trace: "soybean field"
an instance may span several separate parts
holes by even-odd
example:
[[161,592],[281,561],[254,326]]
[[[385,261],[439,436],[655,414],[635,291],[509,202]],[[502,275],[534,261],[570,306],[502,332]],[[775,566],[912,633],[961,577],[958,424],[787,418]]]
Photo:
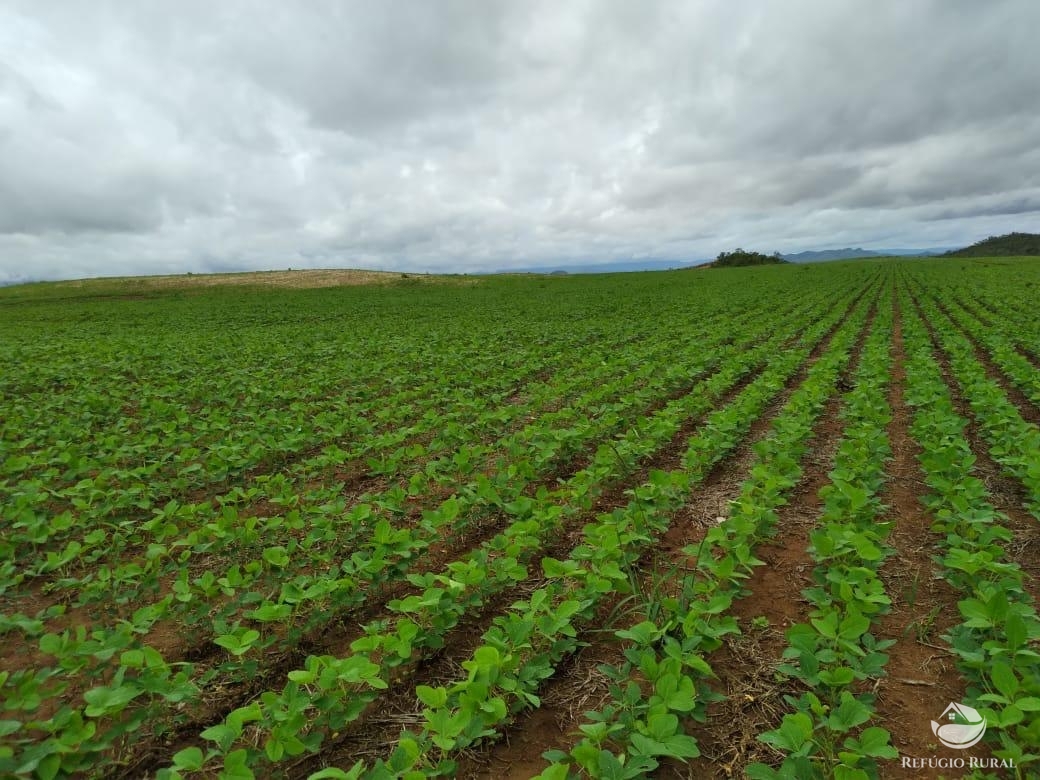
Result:
[[1040,777],[1040,261],[1024,257],[853,262],[585,276],[387,277],[374,284],[307,289],[215,284],[149,288],[121,281],[25,285],[0,292],[0,776],[18,778],[543,778],[797,778]]

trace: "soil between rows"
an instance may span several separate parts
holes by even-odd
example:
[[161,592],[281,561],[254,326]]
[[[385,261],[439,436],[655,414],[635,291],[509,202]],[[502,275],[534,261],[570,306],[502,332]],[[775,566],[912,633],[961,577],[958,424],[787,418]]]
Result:
[[[147,747],[123,776],[130,776],[159,767],[151,765],[168,752],[199,743],[191,733],[220,719],[220,714],[229,711],[293,665],[301,654],[329,653],[339,654],[349,647],[349,641],[359,635],[355,620],[346,634],[341,630],[323,634],[317,643],[301,643],[298,650],[265,670],[265,674],[243,689],[239,686],[227,689],[205,705],[206,715],[178,729],[178,736],[160,750],[157,746]],[[453,663],[450,659],[466,655],[468,644],[478,638],[491,617],[522,594],[523,587],[500,594],[450,632],[445,643],[453,652],[442,651],[402,672],[393,682],[390,695],[379,700],[378,712],[395,712],[396,691],[400,689],[415,711],[414,684],[428,680],[437,685],[437,664]],[[372,728],[383,733],[376,737],[367,734],[369,715],[345,731],[337,742],[326,744],[318,755],[301,759],[310,769],[291,768],[293,776],[298,771],[305,774],[323,766],[329,755],[363,755],[367,749],[362,745],[380,745],[375,751],[386,748],[399,736],[402,724],[411,722],[407,713],[385,719],[377,715]],[[636,473],[603,493],[594,512],[601,512],[625,504],[624,491],[647,477],[651,466],[643,466]],[[562,554],[580,538],[580,526],[589,517],[568,524],[569,531],[558,533],[547,554]],[[737,393],[754,378],[753,372],[743,378],[723,396],[723,402]],[[690,420],[663,452],[670,457],[684,431],[689,432],[696,421]],[[354,750],[339,749],[339,742],[359,740],[362,746]],[[375,607],[384,600],[376,600],[364,612],[376,617],[384,607]],[[568,469],[568,475],[580,469],[580,455]],[[668,397],[678,397],[694,385],[688,384]],[[435,552],[435,557],[450,560],[449,550]],[[456,665],[448,679],[456,677],[462,669]],[[654,405],[660,407],[667,403],[667,397]],[[483,538],[491,536],[493,532],[479,534]],[[501,525],[501,519],[492,525]]]
[[[718,678],[712,686],[726,698],[709,706],[706,723],[688,723],[687,733],[697,739],[702,756],[687,762],[664,761],[655,776],[662,778],[722,778],[743,777],[744,767],[753,762],[773,763],[776,754],[756,738],[763,732],[778,727],[789,706],[783,701],[784,694],[796,694],[791,681],[779,682],[774,671],[787,644],[785,631],[793,625],[807,621],[808,605],[800,593],[811,584],[812,560],[807,550],[810,535],[823,504],[817,492],[827,483],[844,427],[839,415],[844,401],[840,389],[850,387],[850,377],[855,373],[865,342],[876,320],[876,301],[850,353],[849,361],[813,428],[802,463],[802,477],[777,512],[777,535],[755,547],[755,556],[765,563],[755,569],[745,585],[746,595],[734,601],[731,610],[743,633],[726,637],[722,646],[706,658]],[[764,619],[768,624],[759,629],[751,621]]]
[[[584,711],[600,706],[607,691],[607,680],[597,667],[603,663],[617,663],[621,653],[609,626],[581,634],[589,645],[562,663],[538,693],[543,706],[519,715],[516,721],[506,728],[500,741],[463,752],[456,777],[530,777],[547,766],[540,754],[546,750],[568,745]],[[368,721],[355,736],[299,766],[301,776],[325,765],[342,766],[362,756],[386,755],[400,734],[402,725],[422,722],[414,692],[415,684],[439,685],[458,678],[462,672],[459,662],[477,645],[482,628],[490,622],[491,610],[485,610],[472,627],[451,632],[470,639],[457,645],[449,638],[450,658],[439,657],[430,668],[424,664],[403,689],[391,696],[379,709],[393,714],[374,723],[379,734],[368,733]],[[582,525],[597,514],[626,505],[628,500],[624,492],[647,479],[651,470],[670,470],[680,467],[687,441],[705,417],[687,420],[668,445],[631,476],[605,493],[587,516],[568,527],[547,554],[564,555],[580,541]],[[810,354],[810,358],[786,384],[780,396],[785,399],[802,380],[809,366],[816,361],[859,300],[859,296],[849,304],[841,321],[832,327]],[[722,408],[755,378],[749,375],[723,395],[714,408]],[[614,603],[607,603],[595,620],[597,626],[611,614]],[[718,480],[729,460],[717,465],[707,481]],[[769,423],[768,413],[759,417],[753,427],[763,431]],[[504,606],[523,595],[512,591],[507,598],[495,599]],[[535,581],[522,589],[531,592],[543,583]]]
[[[1001,316],[987,308],[980,302],[976,300],[971,300],[967,302],[960,300],[967,310],[988,327],[993,327]],[[1015,350],[1040,371],[1040,354],[1035,346],[1027,343],[1020,338],[1012,337]]]
[[945,314],[959,334],[963,336],[971,345],[975,358],[984,369],[988,379],[996,383],[1015,407],[1023,419],[1035,425],[1040,424],[1040,408],[1030,399],[1014,384],[1012,379],[1003,372],[990,358],[985,350],[976,338],[953,319],[948,308],[938,300],[933,298],[933,303]]
[[[622,648],[612,634],[621,624],[596,630],[589,638],[589,645],[573,658],[577,667],[572,678],[570,670],[558,672],[543,690],[546,707],[525,715],[504,733],[504,740],[472,755],[459,767],[466,770],[460,776],[488,778],[492,777],[521,778],[535,775],[548,765],[540,754],[550,749],[566,749],[574,742],[578,726],[585,721],[584,712],[600,708],[608,697],[609,679],[596,668],[600,664],[618,665],[623,661]],[[840,322],[814,348],[807,360],[752,425],[733,453],[718,464],[675,514],[669,530],[639,564],[646,571],[642,586],[648,590],[661,572],[678,572],[690,564],[682,549],[702,539],[706,531],[727,513],[729,501],[735,497],[754,460],[753,445],[767,434],[773,419],[826,348]],[[629,616],[623,625],[634,621]],[[609,621],[596,621],[600,625]]]
[[[893,457],[887,468],[888,480],[882,499],[888,509],[884,520],[895,523],[887,540],[894,552],[883,564],[879,573],[892,604],[891,611],[878,620],[876,637],[897,640],[888,652],[887,675],[877,681],[876,721],[891,732],[892,743],[902,757],[929,758],[941,750],[930,728],[930,721],[940,715],[950,701],[961,701],[966,687],[955,667],[953,653],[942,644],[941,635],[959,621],[958,594],[943,577],[933,558],[938,552],[939,535],[931,530],[932,520],[917,498],[927,487],[917,460],[921,448],[910,435],[912,409],[905,403],[907,358],[902,333],[902,313],[897,298],[893,320],[893,371],[888,397],[893,416],[887,430]],[[883,778],[922,778],[921,770],[902,769],[900,761],[886,761],[881,766]]]
[[974,472],[986,487],[990,503],[1007,518],[1007,527],[1015,534],[1012,543],[1006,547],[1008,558],[1016,563],[1025,574],[1023,585],[1035,603],[1040,603],[1040,530],[1039,520],[1026,511],[1026,494],[1024,485],[1018,480],[1006,474],[1000,465],[991,457],[979,421],[952,370],[948,356],[944,351],[933,328],[917,307],[929,335],[933,352],[948,388],[956,413],[967,421],[965,434],[976,460]]
[[[344,739],[316,757],[309,757],[300,768],[303,775],[326,765],[340,766],[359,757],[385,757],[400,736],[402,724],[418,726],[422,721],[414,691],[416,685],[423,684],[434,686],[449,683],[465,675],[460,662],[469,657],[482,642],[482,635],[496,615],[501,614],[511,603],[524,598],[545,583],[536,577],[498,595],[476,613],[467,616],[446,638],[445,649],[419,663],[411,673],[394,682],[390,694],[379,701],[380,713],[366,719]],[[625,492],[645,481],[652,470],[677,468],[685,451],[685,442],[705,417],[700,416],[686,421],[668,444],[654,455],[652,461],[641,466],[622,481],[610,486],[596,500],[591,510],[569,521],[555,536],[543,552],[544,556],[563,559],[581,542],[583,526],[601,513],[625,506],[628,500]],[[756,374],[748,374],[722,395],[719,406],[727,403],[755,379]],[[572,657],[559,667],[553,680],[560,675],[560,670],[576,662]],[[539,706],[540,719],[549,720],[546,708]],[[479,749],[473,749],[464,756],[464,761],[479,754]],[[468,768],[460,767],[459,777],[470,776]],[[552,698],[539,694],[545,703]],[[385,718],[382,712],[393,713]]]

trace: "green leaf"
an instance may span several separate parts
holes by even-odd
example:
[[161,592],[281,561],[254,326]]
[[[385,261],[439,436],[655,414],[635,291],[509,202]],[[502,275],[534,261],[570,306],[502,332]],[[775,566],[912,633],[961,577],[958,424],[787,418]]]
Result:
[[116,687],[100,687],[89,690],[84,695],[84,700],[90,705],[85,708],[85,714],[89,717],[100,717],[120,710],[143,692],[132,684],[122,684]]
[[221,780],[255,780],[254,774],[248,766],[248,755],[246,749],[240,749],[232,752],[225,756],[224,764],[224,768],[220,775]]
[[827,726],[834,731],[846,732],[868,720],[871,714],[871,709],[858,700],[850,692],[842,692],[839,706],[833,709],[826,722]]
[[256,609],[246,613],[247,617],[262,622],[275,622],[284,620],[290,616],[292,612],[292,607],[288,604],[283,604],[267,603]]
[[361,777],[364,771],[364,762],[358,761],[348,772],[341,769],[333,767],[329,767],[318,771],[308,776],[306,780],[356,780]]
[[1015,725],[1022,722],[1025,717],[1024,713],[1017,705],[1013,704],[1004,708],[1000,713],[1000,726],[1005,727]]
[[754,763],[746,766],[745,771],[746,777],[750,780],[785,780],[780,772],[762,763]]
[[263,559],[273,566],[280,568],[284,567],[288,565],[290,558],[284,546],[274,546],[264,549],[263,554]]
[[822,619],[811,619],[811,623],[822,636],[831,639],[836,639],[838,635],[838,628],[839,616],[836,611],[831,611],[825,615]]
[[990,670],[990,678],[997,690],[1009,700],[1014,700],[1015,694],[1019,688],[1019,683],[1011,667],[1005,661],[997,660],[993,664]]
[[63,638],[59,635],[51,633],[47,633],[40,637],[39,646],[41,652],[52,655],[60,655],[63,644]]
[[853,669],[844,666],[840,666],[830,670],[819,671],[819,678],[827,685],[834,687],[842,687],[847,686],[852,683],[855,678],[855,673]]
[[649,756],[670,756],[674,758],[697,758],[701,753],[697,746],[697,741],[694,737],[683,734],[674,734],[664,739],[653,739],[638,732],[634,732],[631,736],[632,747],[642,755]]
[[420,685],[416,687],[416,695],[426,706],[434,709],[444,707],[447,701],[447,690],[443,687],[434,688],[424,685]]
[[200,736],[204,739],[211,741],[216,742],[222,751],[226,751],[241,733],[241,728],[236,729],[224,723],[212,726],[201,732]]
[[16,732],[21,728],[22,724],[19,720],[0,720],[0,738]]
[[1016,612],[1012,612],[1008,617],[1005,623],[1005,633],[1008,647],[1012,652],[1024,646],[1027,640],[1027,628],[1021,616]]
[[627,629],[616,631],[615,634],[620,638],[630,640],[641,646],[646,646],[658,640],[664,632],[664,631],[651,621],[644,621]]
[[[890,744],[891,734],[886,730],[879,727],[869,727],[862,732],[857,740],[850,739],[845,741],[846,746],[866,756],[877,758],[898,758],[898,751]],[[851,747],[854,743],[855,748]]]
[[834,767],[834,772],[833,776],[834,780],[870,780],[870,775],[864,770],[842,764],[839,764]]
[[841,622],[840,637],[849,640],[857,640],[870,628],[870,622],[869,618],[852,609],[846,618]]
[[174,754],[172,758],[174,766],[179,770],[194,771],[201,769],[204,763],[204,755],[201,749],[197,747],[188,747]]
[[247,652],[260,636],[259,632],[253,629],[243,631],[239,634],[229,634],[220,636],[214,639],[214,643],[226,649],[234,655],[239,656]]
[[700,756],[700,752],[697,741],[693,736],[682,734],[675,734],[663,741],[668,750],[668,755],[678,758],[695,758]]
[[55,780],[61,767],[62,760],[60,755],[55,753],[42,758],[36,768],[36,775],[39,780]]
[[531,780],[567,780],[570,774],[568,767],[564,764],[557,763],[548,767],[538,775]]
[[761,741],[788,753],[797,753],[810,743],[813,732],[813,724],[809,715],[802,712],[784,715],[782,723],[779,729],[765,732],[757,738]]
[[977,628],[990,628],[993,624],[993,620],[988,609],[986,604],[975,599],[967,599],[959,602],[958,606],[963,616],[968,619],[965,623],[966,627]]

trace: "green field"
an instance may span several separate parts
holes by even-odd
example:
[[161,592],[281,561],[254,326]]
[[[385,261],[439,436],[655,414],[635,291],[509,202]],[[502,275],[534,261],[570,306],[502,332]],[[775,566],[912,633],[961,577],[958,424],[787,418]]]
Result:
[[[1040,777],[1040,627],[1036,607],[1040,557],[1040,260],[1023,258],[891,260],[591,276],[403,277],[315,289],[125,280],[27,285],[0,290],[0,777],[174,778],[675,777],[823,778],[932,777],[903,759],[973,758],[999,766],[979,776]],[[984,739],[968,751],[943,747],[930,726],[953,701],[973,707],[988,721]]]

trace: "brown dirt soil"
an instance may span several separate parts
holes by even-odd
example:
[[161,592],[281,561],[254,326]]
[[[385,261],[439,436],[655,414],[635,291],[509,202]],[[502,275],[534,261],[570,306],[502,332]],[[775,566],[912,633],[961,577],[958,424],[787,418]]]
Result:
[[[1002,318],[1007,318],[1003,315],[999,315],[987,308],[979,301],[972,299],[959,299],[960,304],[985,325],[991,327]],[[1024,342],[1021,338],[1011,334],[1009,338],[1013,341],[1016,351],[1040,371],[1040,354],[1037,353],[1035,345]]]
[[954,407],[958,415],[967,420],[965,435],[976,458],[974,470],[976,476],[985,484],[991,504],[1007,517],[1007,527],[1013,531],[1014,537],[1011,543],[1005,547],[1008,557],[1022,568],[1025,574],[1024,587],[1035,601],[1040,601],[1040,558],[1037,554],[1040,549],[1040,526],[1032,515],[1024,509],[1026,502],[1025,488],[1018,480],[1006,474],[998,463],[991,458],[978,421],[952,372],[947,355],[942,350],[934,331],[922,315],[931,338],[933,350],[951,395]]
[[[522,713],[497,742],[465,752],[460,758],[458,777],[482,777],[505,774],[509,778],[531,777],[545,767],[541,752],[565,744],[581,720],[582,712],[599,707],[607,694],[607,678],[596,668],[603,663],[617,663],[621,660],[620,646],[597,632],[591,636],[587,630],[581,636],[589,645],[559,665],[555,675],[538,691],[543,704],[536,711]],[[494,603],[453,631],[445,644],[450,650],[419,664],[414,674],[406,674],[407,685],[396,684],[386,706],[380,705],[380,711],[395,713],[389,720],[376,713],[373,718],[367,717],[346,741],[342,740],[302,767],[311,772],[327,762],[333,765],[357,755],[385,755],[401,732],[401,723],[418,723],[420,705],[415,699],[414,688],[417,683],[437,685],[458,678],[462,672],[457,660],[465,658],[478,642],[483,628],[499,610],[542,584],[537,579],[494,599]],[[672,470],[681,464],[687,441],[704,417],[687,420],[671,440],[653,459],[596,498],[594,509],[559,533],[545,553],[555,557],[565,556],[581,539],[581,527],[597,514],[627,504],[625,491],[647,479],[652,469]],[[788,384],[783,395],[788,395],[802,378],[809,365],[817,359],[839,326],[835,325],[813,351],[811,359]],[[724,394],[715,407],[729,403],[755,376],[752,372]],[[609,602],[600,610],[594,625],[599,625],[608,619],[615,605]],[[768,423],[768,418],[760,418],[756,425],[763,430]]]
[[[568,748],[574,741],[578,726],[585,721],[584,712],[600,708],[609,696],[609,679],[595,668],[601,663],[617,665],[623,661],[622,647],[613,637],[612,631],[598,632],[585,636],[590,644],[572,660],[580,672],[562,668],[540,691],[544,707],[520,716],[503,734],[503,739],[469,755],[460,765],[460,777],[488,778],[495,776],[518,779],[535,775],[548,765],[541,755],[546,750]],[[684,547],[701,539],[708,528],[728,512],[728,502],[738,494],[742,483],[754,460],[753,444],[765,436],[773,419],[825,349],[839,325],[835,325],[824,337],[777,397],[755,421],[732,455],[715,466],[701,485],[675,514],[668,530],[655,547],[639,564],[645,572],[643,586],[649,588],[655,572],[687,565]],[[607,609],[595,623],[600,626],[610,622],[611,610]],[[737,392],[731,391],[719,406],[734,398]],[[679,447],[672,457],[681,458],[683,448]],[[625,623],[635,622],[630,614]]]
[[[882,499],[888,510],[884,520],[895,523],[887,541],[895,550],[878,572],[892,601],[891,611],[880,618],[874,632],[878,639],[896,639],[889,651],[888,675],[876,682],[876,721],[891,732],[893,746],[904,756],[925,758],[937,755],[937,744],[928,724],[952,701],[961,701],[965,687],[951,653],[939,637],[959,621],[958,593],[944,580],[932,558],[937,552],[938,535],[931,530],[931,519],[917,498],[927,488],[916,459],[920,449],[909,433],[912,411],[905,403],[906,361],[898,303],[895,311],[893,347],[894,366],[889,395],[893,416],[887,430],[893,454],[888,467],[889,480]],[[887,761],[881,767],[884,778],[922,778],[921,770],[902,769],[897,761]]]
[[999,385],[1009,400],[1017,409],[1023,419],[1035,425],[1040,424],[1040,410],[1013,382],[990,358],[987,352],[974,336],[962,328],[958,323],[954,322],[947,307],[937,301],[933,301],[950,320],[956,330],[967,339],[973,349],[976,360],[982,365],[988,378]]
[[[811,585],[812,559],[808,553],[809,535],[823,506],[817,492],[827,483],[844,426],[840,417],[843,396],[837,392],[830,397],[816,424],[803,463],[803,476],[778,512],[777,536],[757,546],[755,555],[765,563],[754,570],[745,587],[748,594],[734,602],[731,611],[744,633],[730,637],[707,659],[718,678],[712,686],[727,698],[709,706],[706,723],[687,723],[687,732],[697,739],[702,756],[684,763],[676,761],[663,762],[656,775],[663,778],[729,778],[743,775],[744,766],[755,761],[772,762],[772,751],[757,739],[760,733],[777,727],[789,708],[783,700],[785,694],[798,695],[793,681],[779,682],[773,673],[786,645],[786,629],[807,619],[807,602],[798,594]],[[867,334],[871,331],[875,317],[873,310],[854,347],[837,387],[845,387],[856,368]],[[752,628],[752,619],[765,617],[768,628]]]
[[[466,657],[471,643],[479,639],[491,618],[538,583],[529,581],[520,587],[499,595],[450,633],[445,642],[451,652],[442,652],[400,671],[388,696],[380,700],[377,713],[375,707],[333,745],[321,754],[322,760],[331,755],[345,758],[355,751],[386,749],[399,736],[401,718],[418,718],[419,705],[414,696],[414,684],[436,684],[456,678],[462,669],[455,664],[455,674],[439,677],[438,664],[455,663],[454,659]],[[360,612],[337,616],[324,626],[316,636],[305,638],[293,652],[286,653],[266,669],[264,677],[248,685],[231,685],[206,702],[189,724],[178,730],[182,740],[177,747],[193,744],[190,733],[202,723],[209,724],[292,667],[306,654],[342,654],[360,634],[362,623],[389,614],[386,605],[390,598],[400,598],[415,588],[406,582],[397,582],[372,598]],[[592,512],[572,521],[557,534],[545,553],[559,557],[580,541],[582,525],[598,513],[628,503],[624,491],[646,479],[653,464],[645,464],[620,482],[609,487],[600,495]],[[478,527],[433,546],[414,571],[435,570],[434,562],[447,563],[501,529],[508,518],[496,513]],[[685,447],[680,447],[700,420],[690,419],[669,444],[656,455],[654,467],[658,467],[661,459],[678,464]],[[154,746],[148,745],[131,768],[134,773],[147,768]],[[752,373],[723,396],[729,399],[752,380]],[[565,477],[574,474],[580,467],[581,457],[569,464]],[[402,711],[388,721],[380,713]],[[319,759],[315,758],[306,763],[315,771]],[[542,481],[549,488],[559,474]],[[687,393],[695,383],[691,382],[685,388]]]

